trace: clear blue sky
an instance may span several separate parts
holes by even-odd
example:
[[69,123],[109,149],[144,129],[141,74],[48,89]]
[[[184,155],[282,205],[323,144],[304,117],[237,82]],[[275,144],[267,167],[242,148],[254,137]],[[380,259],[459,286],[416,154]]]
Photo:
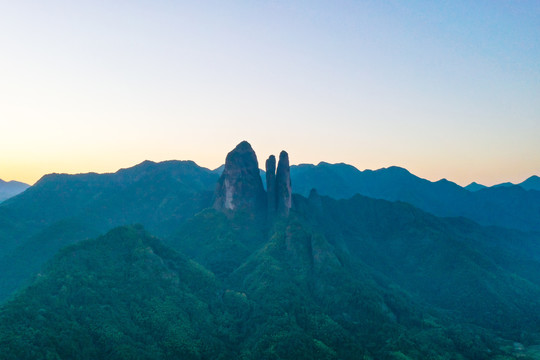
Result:
[[134,165],[144,160],[190,159],[211,169],[223,163],[226,153],[244,138],[252,144],[262,164],[268,155],[286,148],[293,163],[347,162],[363,170],[397,165],[431,181],[446,178],[462,185],[475,181],[489,185],[505,181],[519,182],[540,171],[540,1],[164,1],[14,1],[0,3],[0,179],[33,182],[47,172],[107,172]]

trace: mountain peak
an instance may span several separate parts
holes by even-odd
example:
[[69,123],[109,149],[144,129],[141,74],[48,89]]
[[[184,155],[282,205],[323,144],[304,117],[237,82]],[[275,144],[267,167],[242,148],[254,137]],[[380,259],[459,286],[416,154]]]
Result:
[[249,151],[254,152],[249,142],[245,140],[243,140],[236,146],[234,150],[241,151]]
[[473,182],[463,188],[465,189],[472,192],[478,191],[482,189],[486,188],[486,186],[475,182]]
[[256,155],[250,144],[246,141],[242,141],[227,155],[223,172],[221,175],[216,188],[215,195],[214,208],[222,211],[227,210],[232,211],[241,209],[250,211],[264,208],[266,197],[259,171],[258,163]]
[[381,170],[385,170],[391,173],[395,174],[408,175],[412,175],[409,170],[406,169],[402,167],[393,165],[395,166],[390,166],[386,168],[380,169]]
[[540,191],[540,177],[533,175],[518,185],[525,189],[526,190],[536,190]]

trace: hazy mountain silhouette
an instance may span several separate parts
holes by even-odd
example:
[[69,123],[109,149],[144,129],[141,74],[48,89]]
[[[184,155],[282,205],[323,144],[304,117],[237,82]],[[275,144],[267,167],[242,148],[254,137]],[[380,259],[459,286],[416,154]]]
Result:
[[[500,187],[506,187],[519,186],[526,190],[533,190],[540,191],[540,177],[533,175],[524,181],[520,183],[516,184],[510,182],[506,182],[498,184],[491,186],[491,188]],[[475,191],[480,190],[486,188],[486,186],[473,182],[465,187],[466,190]]]
[[521,183],[517,184],[526,190],[535,190],[540,191],[540,177],[535,175],[533,175]]
[[491,188],[504,187],[509,187],[516,186],[516,185],[510,182],[503,182],[505,183],[500,183],[492,186]]
[[11,181],[7,182],[0,179],[0,203],[14,196],[19,194],[27,189],[30,185],[21,182],[15,181]]
[[445,179],[434,182],[419,178],[402,168],[396,167],[385,168],[374,171],[370,170],[360,171],[351,165],[343,164],[330,164],[322,162],[315,166],[306,164],[291,167],[291,178],[294,192],[307,196],[312,188],[316,188],[321,195],[327,195],[334,198],[349,198],[356,194],[392,201],[402,201],[407,202],[438,216],[464,216],[485,225],[500,226],[528,231],[540,231],[540,192],[535,190],[527,191],[518,186],[505,186],[486,188],[472,192],[465,189],[456,184]]
[[488,186],[486,186],[481,184],[475,183],[477,182],[473,182],[463,188],[469,191],[473,192],[484,189]]

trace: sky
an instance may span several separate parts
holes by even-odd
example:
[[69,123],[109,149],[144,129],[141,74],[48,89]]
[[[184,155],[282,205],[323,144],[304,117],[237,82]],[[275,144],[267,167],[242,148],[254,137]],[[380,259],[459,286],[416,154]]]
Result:
[[46,173],[112,172],[147,160],[191,160],[212,169],[222,164],[228,151],[244,139],[251,143],[262,167],[267,156],[287,149],[292,164],[327,162],[352,164],[361,170],[395,166],[404,167],[416,175],[434,181],[445,178],[464,186],[473,181],[489,185],[510,181],[517,183],[540,171],[540,2],[536,0],[368,1],[178,1],[170,0],[14,1],[0,0],[0,179],[33,183]]

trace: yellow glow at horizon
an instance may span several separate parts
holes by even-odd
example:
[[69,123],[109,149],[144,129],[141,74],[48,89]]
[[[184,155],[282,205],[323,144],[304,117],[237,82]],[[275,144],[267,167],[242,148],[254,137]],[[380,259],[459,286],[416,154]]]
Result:
[[[532,175],[540,173],[540,169],[530,168],[530,160],[523,157],[521,161],[516,161],[512,155],[501,159],[500,163],[486,163],[487,159],[467,157],[466,152],[452,155],[438,153],[436,157],[419,159],[417,154],[406,151],[400,153],[393,150],[375,146],[355,147],[350,144],[343,144],[333,153],[323,146],[316,152],[303,150],[301,144],[278,145],[260,137],[255,141],[248,139],[257,153],[260,168],[264,168],[264,162],[270,154],[278,155],[281,150],[287,150],[292,164],[309,163],[316,164],[321,161],[332,163],[342,162],[350,164],[361,170],[370,169],[375,170],[383,167],[396,166],[404,167],[415,175],[433,181],[444,178],[464,186],[475,180],[488,186],[508,181],[518,183]],[[201,166],[213,169],[223,164],[227,153],[244,138],[239,138],[234,141],[225,141],[210,149],[207,144],[178,144],[177,148],[171,144],[165,147],[156,148],[157,142],[147,142],[141,145],[133,143],[129,146],[123,146],[112,153],[107,147],[91,149],[86,151],[79,149],[65,150],[61,147],[56,149],[56,153],[50,149],[41,152],[37,146],[33,151],[27,150],[11,157],[2,156],[0,168],[0,178],[6,181],[15,180],[32,184],[45,174],[56,172],[73,174],[90,172],[105,173],[133,166],[145,160],[157,161],[176,160],[192,160]],[[508,177],[507,171],[501,171],[501,167],[512,170],[514,177]],[[60,157],[58,152],[67,152],[69,156]],[[345,149],[347,156],[340,157]],[[388,162],[389,157],[397,161]]]

